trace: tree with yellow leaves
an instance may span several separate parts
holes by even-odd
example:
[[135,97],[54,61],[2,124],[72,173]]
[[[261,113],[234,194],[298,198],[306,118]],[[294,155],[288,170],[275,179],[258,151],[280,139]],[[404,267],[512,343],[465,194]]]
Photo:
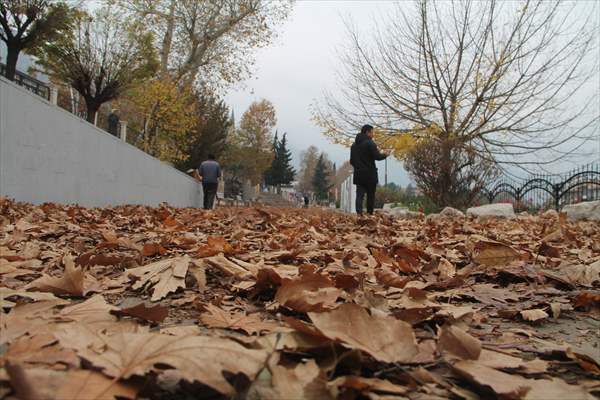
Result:
[[172,163],[183,160],[188,156],[187,152],[193,137],[194,128],[196,121],[195,112],[195,99],[193,91],[189,88],[180,88],[167,78],[153,79],[143,83],[129,93],[127,97],[122,101],[123,105],[130,113],[128,117],[132,122],[132,131],[137,133],[136,145],[146,152],[164,161]]
[[[462,205],[465,201],[450,194],[468,191],[474,196],[481,187],[491,165],[499,169],[506,165],[522,168],[535,167],[569,157],[580,156],[583,144],[597,137],[600,118],[598,64],[598,5],[582,2],[565,3],[541,0],[518,2],[482,1],[441,2],[422,0],[409,4],[403,2],[397,6],[396,12],[373,23],[372,40],[365,40],[357,30],[349,27],[349,50],[342,54],[341,93],[325,94],[323,101],[315,107],[313,114],[316,121],[334,142],[345,143],[356,135],[358,127],[369,122],[379,130],[379,146],[393,149],[394,155],[403,161],[423,192],[429,193],[445,205]],[[421,179],[420,170],[428,170],[438,175],[433,179]],[[427,168],[419,168],[419,160],[426,160]]]
[[264,99],[257,102],[252,103],[243,115],[239,127],[229,139],[228,148],[225,155],[224,168],[234,171],[238,171],[241,179],[248,179],[254,186],[262,181],[264,172],[268,170],[274,157],[273,148],[273,130],[277,121],[275,108],[270,101]]

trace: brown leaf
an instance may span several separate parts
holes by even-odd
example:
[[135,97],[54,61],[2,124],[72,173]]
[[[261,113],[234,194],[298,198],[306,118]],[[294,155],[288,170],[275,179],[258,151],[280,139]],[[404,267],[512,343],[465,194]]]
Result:
[[206,325],[210,327],[217,328],[237,329],[245,331],[249,335],[257,334],[266,331],[271,331],[279,327],[279,325],[272,321],[264,321],[258,313],[246,315],[245,313],[234,313],[232,314],[218,307],[211,304],[207,304],[202,307],[207,311],[200,315],[200,320]]
[[512,375],[487,367],[476,361],[460,361],[451,365],[452,369],[460,375],[481,386],[487,387],[494,391],[499,396],[509,398],[522,398],[530,389],[530,385],[527,384],[527,380],[517,375]]
[[445,258],[441,258],[439,262],[437,267],[439,275],[439,280],[442,281],[447,280],[453,278],[456,274],[456,267],[450,262],[446,259]]
[[415,336],[411,326],[405,322],[389,317],[369,315],[365,309],[355,304],[349,303],[344,303],[335,310],[321,313],[310,312],[309,316],[318,330],[325,336],[333,340],[338,340],[348,347],[359,349],[369,354],[379,361],[388,362],[409,362],[418,352]]
[[13,363],[24,364],[45,364],[51,366],[59,363],[65,366],[79,367],[79,359],[75,353],[71,350],[64,349],[57,345],[58,340],[52,335],[47,333],[30,336],[24,336],[13,342],[3,356],[2,361],[7,360]]
[[185,288],[185,278],[190,260],[189,256],[182,256],[158,261],[141,267],[134,268],[127,270],[127,275],[135,277],[139,279],[131,288],[136,289],[144,288],[146,290],[152,287],[154,289],[151,297],[151,301],[157,301],[163,298],[169,293],[176,291],[179,288]]
[[581,292],[575,297],[573,306],[576,308],[580,308],[585,307],[592,305],[600,305],[600,293],[586,292]]
[[533,309],[531,310],[525,310],[520,312],[521,317],[525,320],[534,322],[537,321],[548,318],[549,316],[544,310],[540,309]]
[[30,292],[22,290],[15,290],[8,288],[4,287],[0,287],[0,296],[1,306],[7,308],[13,308],[16,304],[5,299],[12,297],[16,297],[27,298],[34,301],[55,301],[59,303],[65,304],[69,304],[69,301],[65,300],[55,297],[52,293],[42,292]]
[[407,283],[413,279],[405,276],[401,276],[389,269],[384,267],[380,267],[375,269],[374,273],[376,278],[379,283],[385,286],[400,288],[404,288]]
[[406,387],[394,384],[386,380],[374,378],[367,378],[359,376],[342,376],[328,383],[334,397],[334,398],[338,398],[342,397],[343,389],[352,389],[363,395],[367,395],[371,392],[392,394],[397,395],[402,395],[408,393],[408,388]]
[[470,360],[475,360],[479,358],[481,351],[481,342],[463,330],[455,326],[445,326],[441,328],[441,332],[438,343],[438,348],[441,350],[445,350],[463,359]]
[[64,256],[63,261],[65,266],[64,273],[60,278],[53,277],[48,275],[44,275],[30,283],[26,288],[35,288],[43,291],[47,291],[59,295],[63,295],[84,296],[92,291],[97,291],[99,288],[99,284],[93,276],[84,272],[82,267],[76,267],[72,258],[68,256]]
[[255,274],[250,270],[226,258],[223,254],[219,254],[219,255],[202,259],[201,262],[204,262],[211,266],[215,267],[219,269],[228,275],[236,277],[240,279],[248,279],[252,278]]
[[220,253],[229,254],[233,254],[235,251],[233,247],[226,241],[224,237],[220,236],[209,236],[207,239],[207,243],[205,246],[198,248],[197,256],[201,258],[214,256]]
[[139,390],[132,385],[116,381],[96,371],[76,369],[72,369],[67,372],[62,372],[36,368],[25,370],[21,368],[18,379],[11,372],[11,385],[16,388],[18,398],[30,400],[39,399],[64,399],[93,400],[103,400],[116,398],[135,399]]
[[297,399],[316,400],[332,398],[325,384],[326,379],[314,360],[309,360],[306,362],[297,364],[293,367],[288,367],[278,364],[279,357],[277,353],[277,357],[270,357],[268,368],[265,368],[257,378],[250,390],[248,398],[253,399],[275,400],[284,399]]
[[299,312],[318,311],[334,308],[337,299],[342,295],[343,291],[336,288],[334,282],[327,277],[318,273],[308,272],[303,274],[298,279],[285,279],[275,295],[275,299],[279,304]]
[[[157,371],[155,364],[168,365],[178,370],[187,381],[199,381],[224,394],[232,395],[235,391],[223,375],[224,370],[233,374],[242,373],[252,380],[267,361],[267,353],[261,350],[250,350],[231,340],[214,337],[193,335],[189,336],[174,336],[156,333],[118,333],[110,336],[82,330],[76,331],[80,338],[77,342],[66,343],[92,364],[101,369],[104,374],[114,378],[125,379],[135,375],[144,375],[151,371]],[[92,349],[88,345],[97,341],[105,344],[102,348]]]
[[140,318],[147,321],[156,322],[162,322],[168,315],[168,308],[162,306],[157,304],[157,305],[151,307],[147,307],[145,303],[141,302],[134,306],[110,311],[111,314],[119,316],[128,316]]
[[473,260],[478,264],[488,266],[495,266],[506,265],[519,258],[519,253],[511,247],[501,243],[490,241],[480,241],[475,244],[475,253]]
[[149,257],[153,256],[157,254],[162,255],[166,254],[166,250],[161,244],[157,243],[147,243],[145,244],[144,244],[141,252],[143,256],[148,257]]
[[124,256],[115,256],[103,254],[86,253],[79,256],[75,261],[76,264],[82,266],[89,266],[98,265],[103,266],[118,265],[124,260]]

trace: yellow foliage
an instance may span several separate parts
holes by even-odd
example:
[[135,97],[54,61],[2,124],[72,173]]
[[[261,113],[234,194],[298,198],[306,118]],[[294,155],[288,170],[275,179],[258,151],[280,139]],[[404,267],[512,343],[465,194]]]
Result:
[[143,116],[142,129],[144,133],[140,146],[147,152],[165,161],[172,162],[185,158],[185,151],[191,141],[195,124],[195,102],[193,94],[190,88],[180,88],[170,80],[164,78],[149,81],[135,89],[131,94],[129,99],[133,104],[137,114]]

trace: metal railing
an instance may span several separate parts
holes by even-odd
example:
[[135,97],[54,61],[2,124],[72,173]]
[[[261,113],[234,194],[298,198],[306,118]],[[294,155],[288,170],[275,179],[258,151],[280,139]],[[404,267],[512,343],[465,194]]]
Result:
[[484,195],[489,203],[511,202],[517,211],[534,210],[540,210],[553,208],[559,210],[566,205],[587,201],[600,200],[600,163],[591,163],[562,174],[534,174],[523,180],[504,178],[496,182],[485,191]]
[[[50,100],[50,94],[51,90],[49,85],[37,79],[17,70],[15,73],[15,76],[13,82],[42,97],[46,99],[46,100]],[[6,76],[6,65],[0,62],[0,76]]]

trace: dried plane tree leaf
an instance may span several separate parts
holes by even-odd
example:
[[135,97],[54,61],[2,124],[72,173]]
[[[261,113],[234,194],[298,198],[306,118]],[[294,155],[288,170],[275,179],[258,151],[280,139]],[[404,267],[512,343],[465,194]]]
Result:
[[[204,336],[176,336],[153,333],[118,333],[111,336],[90,332],[88,342],[84,340],[72,344],[72,348],[81,356],[100,369],[108,376],[121,379],[156,371],[155,364],[168,365],[178,370],[183,378],[191,382],[196,380],[205,384],[224,394],[230,395],[234,393],[234,389],[224,377],[222,372],[241,373],[253,379],[266,362],[267,352],[248,349],[231,340]],[[102,349],[90,349],[87,343],[98,340],[105,344]]]
[[26,298],[35,301],[55,301],[59,303],[65,304],[69,304],[69,301],[58,298],[51,293],[43,292],[30,292],[22,290],[15,290],[8,288],[4,287],[0,287],[0,299],[2,302],[2,307],[12,308],[17,304],[6,300],[6,298],[13,297],[17,297]]
[[358,376],[342,376],[328,383],[328,385],[334,398],[340,398],[344,389],[352,389],[363,395],[367,395],[372,392],[396,395],[405,395],[409,390],[408,388],[403,386],[394,384],[386,380],[374,378],[366,378]]
[[141,252],[143,256],[149,257],[159,254],[157,255],[162,255],[166,254],[166,250],[161,244],[157,243],[147,243],[143,245],[142,250]]
[[21,364],[45,364],[51,366],[59,364],[65,366],[79,367],[79,359],[73,351],[62,348],[57,344],[58,340],[52,334],[46,333],[30,336],[23,336],[11,344],[0,360],[0,364],[6,360],[10,362]]
[[445,326],[441,328],[441,332],[438,343],[438,348],[441,350],[445,350],[463,359],[470,360],[476,360],[479,358],[481,351],[481,342],[463,330],[455,326]]
[[490,388],[495,393],[500,397],[513,398],[521,398],[530,390],[530,386],[527,384],[527,380],[517,375],[512,375],[487,367],[476,361],[464,360],[466,361],[460,361],[451,365],[452,369],[460,375],[478,385]]
[[540,309],[534,309],[530,310],[525,310],[520,312],[521,317],[525,320],[528,321],[535,322],[544,319],[548,318],[549,316],[544,310]]
[[477,263],[486,266],[497,266],[506,265],[519,258],[519,253],[511,247],[501,243],[485,240],[487,241],[480,241],[475,244],[475,253],[472,259]]
[[449,279],[453,278],[456,274],[456,267],[450,262],[446,259],[445,258],[441,258],[438,264],[439,279],[443,281]]
[[59,295],[84,296],[90,292],[99,290],[99,283],[90,275],[85,273],[82,267],[76,267],[72,258],[68,256],[64,256],[63,261],[65,267],[63,275],[59,278],[45,275],[31,282],[27,287],[28,289],[32,288],[50,292]]
[[211,304],[207,304],[202,307],[207,311],[200,315],[200,320],[207,326],[215,328],[221,328],[236,329],[245,331],[247,334],[252,335],[266,331],[271,331],[279,327],[277,323],[270,321],[264,321],[258,313],[253,314],[237,313],[230,313],[218,307]]
[[278,364],[279,357],[271,357],[269,360],[268,368],[263,369],[250,389],[247,399],[260,399],[268,400],[291,399],[324,400],[333,398],[330,394],[326,386],[326,378],[314,360],[310,360],[304,363],[300,363],[292,367],[283,366]]
[[168,315],[168,309],[158,304],[150,307],[148,307],[143,303],[145,302],[141,302],[134,306],[110,311],[111,314],[119,316],[127,316],[136,317],[147,321],[156,322],[162,322]]
[[189,256],[182,256],[159,261],[140,267],[134,268],[127,270],[127,275],[140,279],[131,287],[134,289],[144,288],[146,290],[153,288],[151,301],[157,301],[163,298],[168,294],[175,291],[179,288],[185,288],[185,278],[190,261]]
[[374,272],[377,281],[383,285],[393,287],[400,288],[404,288],[405,285],[413,279],[406,276],[401,276],[394,272],[388,268],[384,267],[376,268]]
[[327,277],[318,273],[308,272],[295,279],[284,279],[275,296],[275,300],[280,304],[284,306],[299,312],[320,311],[335,307],[336,300],[342,295],[343,291],[335,287],[335,283]]
[[345,303],[332,311],[319,313],[310,312],[309,317],[317,329],[325,336],[333,340],[338,340],[348,347],[359,349],[371,355],[377,360],[390,363],[395,362],[410,362],[418,353],[417,345],[412,327],[403,321],[399,321],[392,317],[370,316],[365,309],[357,305],[349,303]]
[[62,372],[39,368],[29,369],[20,368],[17,374],[21,374],[19,378],[14,377],[15,371],[11,375],[11,385],[15,388],[19,398],[30,400],[55,399],[102,400],[117,398],[133,399],[137,397],[138,390],[135,386],[114,380],[96,371],[77,369],[72,369],[67,372]]

